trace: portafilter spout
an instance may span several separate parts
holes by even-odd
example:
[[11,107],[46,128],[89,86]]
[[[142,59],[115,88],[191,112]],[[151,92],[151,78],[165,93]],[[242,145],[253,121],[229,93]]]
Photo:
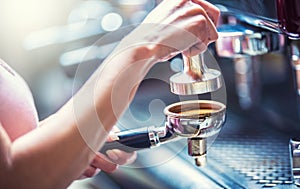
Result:
[[100,151],[104,154],[107,150],[114,149],[120,149],[128,152],[155,147],[168,142],[175,141],[179,139],[186,138],[188,139],[188,154],[195,158],[196,166],[201,166],[205,164],[206,160],[206,138],[213,136],[218,134],[225,120],[226,106],[222,103],[210,100],[192,100],[188,101],[184,101],[171,104],[164,109],[164,113],[166,116],[165,126],[161,127],[148,127],[118,132],[117,134],[116,140],[110,142],[106,142]]

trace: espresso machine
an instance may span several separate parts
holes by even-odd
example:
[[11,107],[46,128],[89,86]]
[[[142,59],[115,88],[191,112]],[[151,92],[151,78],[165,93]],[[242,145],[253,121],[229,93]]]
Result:
[[[290,141],[286,148],[289,148],[289,158],[291,163],[290,168],[291,179],[288,181],[298,186],[300,185],[299,174],[300,159],[299,152],[299,115],[299,70],[298,66],[299,61],[300,17],[300,1],[279,0],[275,1],[230,1],[222,2],[213,0],[210,2],[218,4],[222,12],[222,16],[219,25],[220,38],[215,45],[216,55],[222,58],[228,58],[232,60],[235,78],[234,77],[236,92],[240,107],[250,116],[264,117],[263,120],[268,122],[276,117],[285,120],[270,129],[278,130],[291,137]],[[271,82],[265,85],[264,80],[268,78],[263,75],[269,75],[268,77],[276,77],[277,74],[268,65],[267,70],[261,70],[267,64],[276,64],[279,58],[283,65],[282,69],[286,69],[285,74],[285,78],[283,82]],[[286,183],[282,181],[278,181],[279,177],[275,174],[269,174],[269,180],[267,175],[264,180],[260,180],[267,186],[273,187],[278,183]],[[276,97],[272,100],[279,102],[276,107],[265,102],[267,98],[272,99],[275,93],[281,93],[281,97]],[[263,90],[269,85],[278,89],[270,92]],[[273,53],[274,59],[263,59]],[[266,116],[270,109],[273,115],[270,117]],[[288,88],[281,88],[282,84],[290,86]],[[287,101],[292,101],[293,104],[288,104]]]

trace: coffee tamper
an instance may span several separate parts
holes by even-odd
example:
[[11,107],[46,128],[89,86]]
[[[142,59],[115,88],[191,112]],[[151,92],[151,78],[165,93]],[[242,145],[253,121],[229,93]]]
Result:
[[184,64],[183,68],[183,72],[180,72],[170,77],[170,89],[172,93],[179,95],[191,95],[207,93],[215,91],[222,86],[221,77],[221,72],[217,70],[208,68],[207,67],[204,62],[204,55],[200,53],[200,55],[189,57],[182,55],[183,63]]

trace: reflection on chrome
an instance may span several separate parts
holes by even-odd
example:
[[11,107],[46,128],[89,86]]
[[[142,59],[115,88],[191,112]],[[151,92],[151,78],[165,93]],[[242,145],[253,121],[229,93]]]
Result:
[[164,127],[148,127],[124,131],[117,133],[117,137],[116,140],[110,142],[106,142],[104,146],[101,150],[104,154],[107,150],[114,149],[121,149],[128,152],[159,146],[159,145],[184,138],[188,138],[188,153],[190,156],[195,158],[195,164],[198,166],[202,166],[206,164],[206,158],[207,148],[206,139],[215,136],[220,132],[221,128],[225,121],[225,117],[226,109],[225,105],[219,102],[206,100],[193,100],[191,101],[185,101],[172,104],[165,108],[164,113],[166,116],[166,122]]

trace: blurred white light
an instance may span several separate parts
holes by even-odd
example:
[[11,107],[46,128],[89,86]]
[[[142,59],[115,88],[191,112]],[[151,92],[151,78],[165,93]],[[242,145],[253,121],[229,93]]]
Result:
[[86,47],[78,49],[68,52],[65,53],[61,55],[60,60],[60,61],[63,66],[67,66],[80,63],[85,57],[85,60],[89,60],[92,58],[90,57],[86,57],[87,52],[90,51],[95,51],[95,48],[98,48],[94,46],[89,46],[87,47]]
[[126,5],[142,5],[147,3],[147,0],[119,0],[119,2],[118,0],[119,4]]
[[115,13],[109,13],[107,14],[102,18],[101,25],[103,29],[103,30],[108,31],[114,31],[121,27],[122,23],[123,23],[123,19],[122,18],[119,14]]
[[130,18],[130,20],[132,24],[137,24],[141,23],[146,16],[147,16],[148,12],[144,10],[140,11],[138,11],[134,13],[133,12]]
[[35,31],[34,31],[28,34],[25,38],[23,42],[25,49],[30,50],[44,46],[53,44],[61,40],[61,27],[51,27],[43,30]]
[[180,58],[175,58],[171,60],[170,64],[172,71],[177,72],[179,72],[183,70],[183,60]]
[[251,30],[247,29],[246,28],[245,33],[249,35],[255,33]]
[[65,26],[60,26],[48,28],[41,30],[35,31],[26,36],[24,40],[24,47],[28,50],[30,50],[53,44],[60,43],[70,42],[71,41],[80,39],[103,33],[103,31],[96,23],[96,21],[91,21],[87,22],[80,22],[69,24]]
[[81,48],[63,53],[60,57],[60,61],[61,65],[66,66],[74,65],[91,60],[98,59],[102,60],[106,58],[108,56],[118,43],[119,42],[114,42],[116,43],[111,43],[106,45],[100,46],[89,46]]
[[73,9],[69,15],[68,19],[68,23],[81,22],[86,22],[89,20],[97,20],[103,17],[103,15],[104,15],[112,11],[112,7],[110,3],[104,1],[92,0],[88,0],[90,1],[85,1],[81,2],[78,6]]
[[86,22],[88,20],[89,16],[88,11],[83,9],[74,9],[74,11],[73,9],[69,15],[68,20],[68,22],[69,24],[79,22]]

